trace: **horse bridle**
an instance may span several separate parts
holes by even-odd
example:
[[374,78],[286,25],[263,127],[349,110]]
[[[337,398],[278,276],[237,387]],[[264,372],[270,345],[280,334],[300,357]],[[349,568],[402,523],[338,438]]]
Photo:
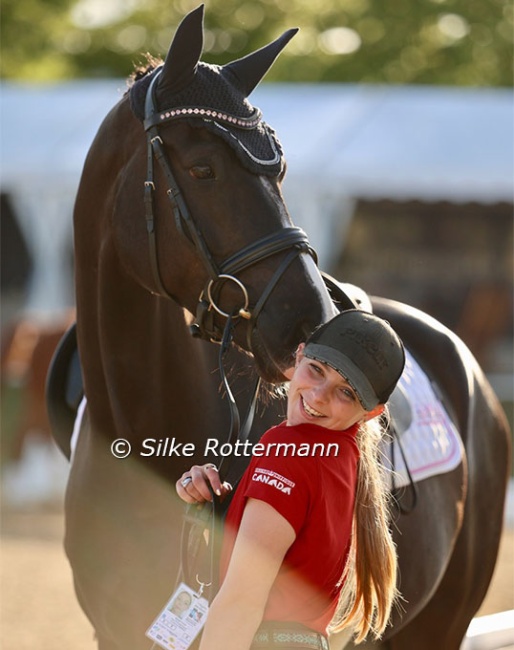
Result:
[[[287,227],[255,241],[231,256],[220,264],[216,263],[200,230],[189,210],[170,166],[163,142],[159,134],[159,126],[175,120],[190,117],[215,120],[242,129],[254,129],[261,120],[260,111],[256,108],[249,118],[236,117],[227,113],[202,107],[181,107],[156,111],[155,89],[160,73],[159,69],[154,75],[146,94],[144,127],[147,134],[147,177],[144,183],[145,220],[149,241],[150,262],[157,295],[173,299],[163,284],[158,259],[153,198],[155,189],[154,174],[154,157],[159,163],[168,184],[167,194],[171,203],[174,217],[178,231],[185,235],[196,249],[208,274],[209,279],[199,298],[195,322],[191,327],[192,335],[216,342],[222,341],[222,332],[213,322],[216,313],[224,317],[241,318],[247,320],[247,345],[251,352],[252,333],[262,309],[282,276],[293,261],[302,253],[310,254],[317,263],[316,253],[309,243],[306,233],[298,227]],[[281,262],[254,307],[250,307],[247,289],[238,277],[240,272],[276,254],[290,249],[289,253]],[[242,303],[230,312],[222,310],[218,304],[221,288],[225,282],[233,282],[242,293]]]
[[[192,217],[170,165],[163,142],[159,134],[159,127],[174,120],[195,117],[211,120],[242,129],[255,129],[261,120],[260,111],[256,108],[248,118],[242,118],[209,108],[199,107],[179,107],[157,111],[156,106],[155,90],[160,70],[156,70],[146,94],[144,127],[147,134],[147,175],[144,185],[145,218],[149,242],[150,263],[157,295],[174,300],[173,296],[167,291],[162,280],[158,261],[155,220],[153,205],[155,188],[154,177],[154,157],[158,161],[168,185],[167,194],[171,203],[177,230],[184,235],[195,248],[208,274],[208,280],[199,297],[195,321],[190,329],[194,336],[220,343],[219,367],[223,385],[230,407],[231,423],[226,442],[245,441],[250,436],[260,382],[257,377],[244,423],[241,425],[238,409],[230,388],[224,368],[223,358],[232,342],[234,328],[238,321],[247,321],[246,337],[248,350],[252,352],[252,335],[263,308],[278,283],[290,265],[300,254],[309,254],[317,264],[317,255],[309,243],[306,233],[298,227],[287,227],[255,241],[232,255],[220,264],[216,263],[198,225]],[[250,306],[248,291],[238,275],[242,271],[282,251],[289,251],[280,263],[254,306]],[[223,311],[218,304],[221,289],[224,282],[233,282],[242,293],[242,303],[230,311]],[[337,284],[327,274],[322,274],[328,291],[334,301],[347,306],[355,306]],[[235,483],[242,472],[241,467],[233,465],[226,474]],[[222,331],[214,323],[215,313],[225,317],[226,323]]]

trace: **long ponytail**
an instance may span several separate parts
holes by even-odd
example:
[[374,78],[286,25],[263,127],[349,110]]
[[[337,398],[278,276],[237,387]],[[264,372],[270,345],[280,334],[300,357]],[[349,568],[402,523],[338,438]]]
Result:
[[399,595],[397,589],[397,555],[390,528],[389,503],[389,492],[387,487],[385,471],[380,460],[381,449],[380,444],[384,436],[383,415],[361,424],[357,436],[357,442],[360,452],[351,546],[345,570],[341,579],[343,584],[336,613],[329,628],[329,632],[337,632],[351,627],[355,635],[354,642],[360,644],[370,633],[376,639],[380,638],[386,628],[394,604]]

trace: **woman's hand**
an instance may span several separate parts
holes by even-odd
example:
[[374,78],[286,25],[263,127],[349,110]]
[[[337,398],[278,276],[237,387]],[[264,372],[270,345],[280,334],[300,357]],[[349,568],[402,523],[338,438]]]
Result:
[[217,467],[213,463],[209,463],[201,466],[196,465],[182,475],[180,479],[176,482],[176,490],[179,497],[188,504],[201,503],[212,500],[211,492],[209,488],[209,483],[216,495],[222,497],[232,491],[232,486],[226,482],[222,483],[219,476]]

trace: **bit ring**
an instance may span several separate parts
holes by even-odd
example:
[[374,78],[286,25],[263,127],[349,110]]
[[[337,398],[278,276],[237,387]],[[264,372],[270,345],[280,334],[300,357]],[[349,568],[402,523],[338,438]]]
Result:
[[229,280],[235,283],[242,292],[244,300],[244,305],[238,310],[238,314],[243,317],[248,319],[252,316],[248,310],[249,300],[248,291],[242,282],[235,277],[227,274],[220,274],[216,280],[210,280],[210,281],[207,287],[207,295],[210,305],[217,313],[226,318],[230,317],[230,314],[221,310],[214,301],[212,295],[212,288],[215,282],[219,280]]

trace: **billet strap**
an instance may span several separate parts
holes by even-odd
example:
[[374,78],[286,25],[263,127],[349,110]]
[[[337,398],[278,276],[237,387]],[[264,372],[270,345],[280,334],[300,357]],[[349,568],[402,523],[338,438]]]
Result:
[[[391,446],[391,469],[392,483],[391,494],[394,503],[398,508],[401,514],[406,515],[410,514],[416,507],[418,502],[418,490],[417,485],[412,476],[401,439],[393,423],[391,423],[389,429],[392,437]],[[395,445],[397,445],[405,467],[408,478],[409,484],[408,488],[411,494],[410,504],[407,506],[403,506],[401,499],[401,488],[396,487],[395,471],[396,463]]]

